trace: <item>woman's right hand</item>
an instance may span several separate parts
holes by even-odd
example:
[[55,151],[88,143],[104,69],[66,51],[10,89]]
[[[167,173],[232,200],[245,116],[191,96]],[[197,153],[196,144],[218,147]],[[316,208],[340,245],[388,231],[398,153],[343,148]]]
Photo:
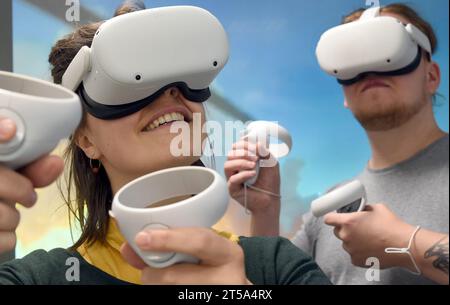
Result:
[[[54,182],[58,176],[62,173],[64,166],[63,160],[56,156],[45,156],[16,172],[0,164],[0,254],[15,249],[16,239],[15,231],[19,223],[20,215],[16,207],[16,202],[26,207],[32,207],[37,199],[35,188],[44,187]],[[0,143],[6,143],[14,137],[16,130],[14,122],[6,118],[0,118]]]
[[[225,174],[228,180],[229,195],[252,213],[251,236],[279,236],[280,199],[269,194],[249,188],[245,192],[244,184],[256,175],[256,164],[264,157],[268,158],[268,151],[260,144],[254,144],[245,140],[241,140],[233,145],[224,167]],[[275,194],[280,194],[280,172],[278,163],[274,167],[261,167],[258,178],[254,186],[262,190]],[[245,203],[245,194],[248,200]]]

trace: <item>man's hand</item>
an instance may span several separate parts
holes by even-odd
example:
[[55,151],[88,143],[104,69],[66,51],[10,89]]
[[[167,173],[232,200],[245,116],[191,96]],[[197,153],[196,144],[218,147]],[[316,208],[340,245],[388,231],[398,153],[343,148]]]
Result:
[[126,261],[136,268],[142,270],[142,280],[143,284],[164,284],[187,285],[197,284],[214,285],[224,284],[237,285],[246,285],[251,283],[247,280],[245,271],[244,254],[242,248],[236,243],[228,240],[209,229],[197,228],[158,230],[146,231],[140,232],[136,237],[135,241],[138,247],[144,251],[161,252],[177,252],[191,255],[200,259],[200,264],[179,264],[161,269],[157,269],[147,266],[128,244],[124,244],[121,249],[121,252]]
[[365,211],[345,214],[331,213],[325,216],[324,220],[326,224],[335,227],[334,232],[337,238],[342,240],[345,251],[349,253],[353,264],[360,267],[367,267],[365,263],[368,257],[378,257],[382,269],[398,266],[403,267],[411,267],[411,261],[407,255],[387,254],[384,250],[389,247],[395,247],[402,248],[407,247],[410,237],[416,228],[404,222],[400,219],[384,204],[368,205]]
[[[384,253],[386,248],[407,248],[416,227],[408,224],[400,219],[384,204],[368,205],[365,211],[361,212],[346,214],[331,213],[325,216],[325,223],[335,227],[334,233],[343,243],[343,248],[350,254],[352,263],[360,267],[368,267],[365,263],[368,257],[376,257],[380,262],[380,268],[403,267],[415,272],[417,271],[409,255],[405,254]],[[448,235],[421,228],[416,234],[411,246],[410,252],[423,275],[437,283],[449,285],[449,239]]]

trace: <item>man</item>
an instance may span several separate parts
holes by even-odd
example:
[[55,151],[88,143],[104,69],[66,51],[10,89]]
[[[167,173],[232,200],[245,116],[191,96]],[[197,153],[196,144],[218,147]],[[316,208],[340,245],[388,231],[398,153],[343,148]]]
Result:
[[[431,60],[431,55],[423,51],[421,63],[413,72],[398,76],[382,76],[371,74],[352,85],[343,86],[345,104],[366,131],[371,146],[372,156],[367,166],[357,178],[364,184],[370,206],[363,212],[344,214],[331,213],[318,220],[308,213],[304,218],[303,227],[292,240],[294,244],[312,255],[334,284],[428,284],[437,283],[448,284],[449,240],[448,236],[449,222],[449,146],[448,135],[439,129],[433,114],[433,99],[441,82],[439,66]],[[278,222],[271,220],[279,218],[279,200],[274,205],[272,196],[248,190],[248,207],[253,213],[252,224],[265,224],[253,227],[253,234],[278,233]],[[249,157],[243,157],[245,152],[257,150],[249,144],[237,143],[226,165],[226,172],[229,179],[230,192],[235,199],[242,195],[242,182],[253,175]],[[431,26],[406,5],[396,4],[381,8],[381,15],[395,17],[405,24],[412,23],[428,36],[434,53],[437,41]],[[261,171],[257,186],[273,193],[279,192],[278,168],[269,168]],[[411,239],[409,253],[385,253],[386,248],[407,248]],[[357,21],[364,10],[359,10],[346,18],[345,22]],[[378,277],[369,267],[378,268],[378,262],[381,269]]]

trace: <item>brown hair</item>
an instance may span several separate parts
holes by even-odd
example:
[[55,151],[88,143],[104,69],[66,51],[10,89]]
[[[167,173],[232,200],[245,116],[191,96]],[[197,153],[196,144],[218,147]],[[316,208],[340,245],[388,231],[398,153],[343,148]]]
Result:
[[[394,3],[381,8],[381,12],[394,14],[402,16],[418,28],[429,38],[431,45],[432,54],[434,54],[437,48],[438,42],[436,35],[431,25],[426,21],[414,10],[410,7],[404,4],[398,3]],[[358,20],[361,16],[365,9],[358,9],[343,18],[342,23],[349,23]],[[432,60],[430,54],[427,54],[428,60]]]
[[[108,212],[111,208],[112,194],[110,182],[106,172],[102,167],[96,175],[91,168],[91,161],[77,144],[77,135],[80,129],[86,125],[86,114],[83,112],[83,118],[78,128],[71,137],[63,156],[67,167],[63,181],[58,180],[58,186],[64,201],[69,209],[69,221],[71,228],[74,219],[79,223],[81,231],[81,236],[70,249],[75,250],[84,243],[92,244],[97,241],[105,242],[109,223],[109,217]],[[49,61],[52,67],[51,72],[54,82],[60,84],[64,73],[75,56],[83,46],[91,46],[95,34],[102,22],[80,26],[71,34],[56,42],[49,56]],[[126,1],[116,11],[116,16],[146,8],[141,2]]]

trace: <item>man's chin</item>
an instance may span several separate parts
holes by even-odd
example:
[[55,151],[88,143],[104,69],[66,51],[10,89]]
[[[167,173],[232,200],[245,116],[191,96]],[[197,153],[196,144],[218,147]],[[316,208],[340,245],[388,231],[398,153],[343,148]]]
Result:
[[403,108],[391,109],[390,111],[366,113],[361,112],[359,113],[353,113],[356,118],[366,131],[386,131],[398,128],[402,126],[411,120],[415,116],[423,109],[423,105],[422,107]]
[[406,123],[410,118],[394,113],[392,114],[379,114],[371,116],[365,115],[355,115],[356,118],[365,130],[370,131],[386,131],[394,129],[399,127]]

